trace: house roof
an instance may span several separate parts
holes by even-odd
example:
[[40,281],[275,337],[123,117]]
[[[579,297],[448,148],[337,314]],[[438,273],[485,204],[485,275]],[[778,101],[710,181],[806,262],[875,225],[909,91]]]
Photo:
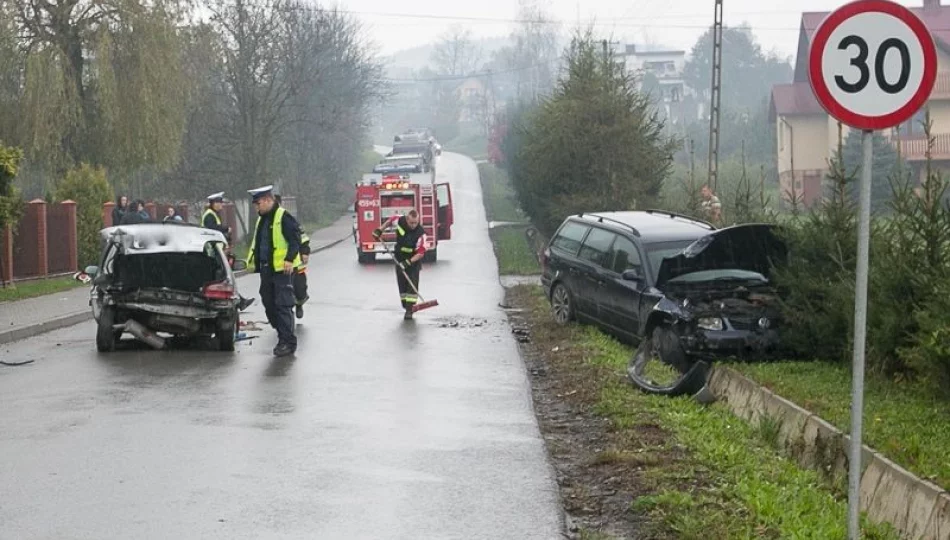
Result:
[[815,96],[808,82],[795,82],[790,84],[782,84],[773,86],[769,113],[770,121],[774,122],[777,116],[796,116],[825,114]]
[[[794,84],[803,84],[810,95],[808,69],[808,58],[810,43],[818,27],[831,12],[804,12],[801,18],[800,33],[794,75]],[[950,54],[950,5],[944,6],[939,4],[939,0],[930,0],[936,4],[926,7],[910,7],[910,11],[917,15],[930,30],[938,48]],[[777,87],[789,85],[780,85],[773,88],[773,103],[771,109],[781,115],[802,114],[814,114],[812,105],[805,100],[799,99],[799,95],[803,90],[794,90],[796,98],[786,97],[792,90],[783,90],[784,105],[794,104],[803,107],[781,112],[784,107],[775,102]],[[812,95],[810,101],[815,101]]]

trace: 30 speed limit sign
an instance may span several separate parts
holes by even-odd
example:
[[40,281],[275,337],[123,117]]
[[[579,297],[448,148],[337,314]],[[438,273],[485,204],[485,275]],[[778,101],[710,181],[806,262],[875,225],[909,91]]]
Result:
[[937,54],[931,33],[916,15],[899,4],[884,0],[859,0],[842,7],[826,17],[814,34],[809,55],[809,76],[815,96],[828,113],[846,125],[863,130],[883,129],[895,126],[911,117],[929,98],[935,82],[937,70]]

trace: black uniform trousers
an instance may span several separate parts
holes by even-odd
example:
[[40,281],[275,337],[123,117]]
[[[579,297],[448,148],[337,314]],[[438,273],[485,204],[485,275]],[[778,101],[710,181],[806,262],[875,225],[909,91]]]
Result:
[[[417,262],[404,270],[400,267],[396,266],[397,283],[400,295],[401,302],[404,309],[410,309],[419,301],[418,296],[414,290],[418,291],[421,265]],[[415,287],[415,290],[410,286],[410,282],[406,280],[407,275]]]
[[260,295],[269,324],[277,331],[279,344],[286,344],[296,349],[297,341],[294,333],[295,323],[293,309],[295,305],[294,289],[291,275],[275,272],[272,268],[266,267],[261,269],[260,276]]

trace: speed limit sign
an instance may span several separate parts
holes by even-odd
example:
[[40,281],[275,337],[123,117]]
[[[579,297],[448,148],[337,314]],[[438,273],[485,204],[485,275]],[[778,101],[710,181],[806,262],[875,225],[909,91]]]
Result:
[[915,14],[901,5],[885,0],[859,0],[840,8],[826,17],[814,34],[809,55],[809,77],[815,96],[828,113],[846,125],[863,130],[886,129],[897,125],[911,117],[928,99],[935,83],[937,71],[937,56],[934,41],[929,30]]

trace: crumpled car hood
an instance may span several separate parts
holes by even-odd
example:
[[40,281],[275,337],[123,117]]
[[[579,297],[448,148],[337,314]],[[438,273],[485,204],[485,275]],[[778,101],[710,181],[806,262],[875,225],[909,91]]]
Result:
[[786,260],[787,248],[785,244],[778,236],[774,225],[762,224],[745,224],[718,230],[695,241],[677,256],[664,259],[658,272],[657,288],[674,278],[695,272],[709,270],[739,269],[756,272],[768,277],[772,267]]

